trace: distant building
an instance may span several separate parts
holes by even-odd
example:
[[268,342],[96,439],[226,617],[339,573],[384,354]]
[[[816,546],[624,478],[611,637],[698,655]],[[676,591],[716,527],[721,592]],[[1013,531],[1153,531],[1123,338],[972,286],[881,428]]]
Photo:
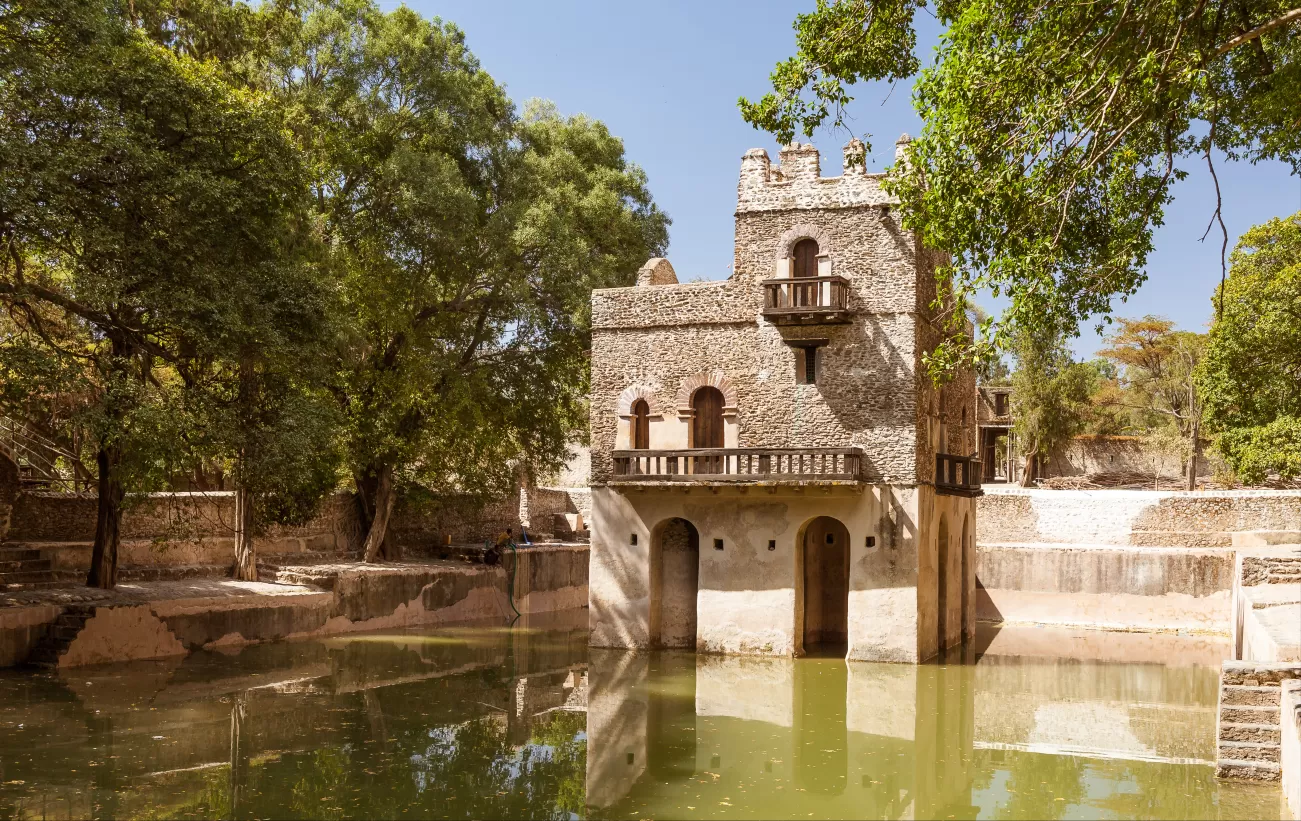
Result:
[[1022,467],[1017,463],[1011,406],[1012,388],[1004,386],[978,386],[977,391],[977,419],[979,443],[979,453],[982,469],[982,482],[1019,482]]
[[783,149],[777,166],[758,148],[744,154],[738,187],[733,274],[726,281],[680,284],[670,262],[654,258],[639,271],[635,287],[600,290],[593,294],[591,401],[592,543],[590,576],[591,642],[599,647],[691,647],[708,652],[796,655],[825,650],[857,659],[918,662],[972,634],[974,623],[974,535],[978,482],[975,377],[965,371],[937,390],[921,360],[942,339],[933,319],[936,265],[944,259],[901,228],[893,200],[861,163],[861,143],[850,143],[843,177],[823,178],[817,149],[798,144]]

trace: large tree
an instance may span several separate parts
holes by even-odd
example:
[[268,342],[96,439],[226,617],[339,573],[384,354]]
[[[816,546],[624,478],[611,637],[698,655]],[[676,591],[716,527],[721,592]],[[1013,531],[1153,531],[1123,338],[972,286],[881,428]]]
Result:
[[[0,8],[0,244],[0,299],[19,329],[8,365],[22,367],[22,354],[81,389],[98,477],[98,514],[89,584],[109,588],[116,582],[120,514],[127,492],[161,488],[182,461],[190,435],[187,392],[221,353],[213,342],[255,315],[248,308],[275,298],[263,285],[276,282],[295,253],[294,237],[307,227],[301,168],[274,98],[251,87],[222,60],[202,59],[149,38],[133,5],[104,0],[74,3],[22,0]],[[257,338],[247,327],[234,336]]]
[[315,199],[339,275],[345,333],[338,350],[335,392],[346,420],[347,453],[366,530],[365,559],[389,556],[387,526],[395,501],[405,485],[475,495],[507,489],[521,463],[554,468],[584,414],[589,290],[627,283],[639,264],[665,246],[668,220],[653,206],[642,171],[625,160],[622,145],[602,124],[583,117],[564,118],[543,105],[518,116],[503,90],[477,63],[455,26],[425,19],[403,6],[386,14],[367,0],[338,0],[278,6],[278,33],[269,59],[294,110],[297,137],[313,169]]
[[1202,402],[1194,380],[1194,374],[1206,348],[1207,338],[1204,334],[1176,330],[1173,321],[1150,315],[1137,319],[1118,318],[1115,330],[1106,337],[1107,347],[1099,352],[1099,356],[1118,365],[1117,391],[1094,400],[1105,408],[1123,408],[1132,411],[1138,429],[1148,431],[1171,424],[1184,444],[1181,461],[1186,465],[1187,490],[1196,490],[1197,465],[1201,454]]
[[[984,288],[1010,299],[1009,307],[971,343],[960,332],[961,311],[954,312],[950,338],[930,359],[933,370],[944,370],[1008,346],[1019,326],[1045,337],[1074,332],[1082,319],[1111,310],[1116,297],[1132,294],[1143,281],[1154,229],[1188,163],[1212,163],[1218,151],[1232,159],[1283,160],[1301,174],[1301,11],[1292,0],[1101,0],[1087,3],[1032,0],[938,0],[930,10],[924,0],[819,0],[816,9],[795,19],[797,53],[772,72],[773,91],[756,101],[740,100],[743,117],[786,142],[829,121],[842,126],[851,84],[866,80],[902,81],[919,72],[913,18],[920,8],[946,28],[932,64],[920,72],[913,99],[924,120],[923,132],[909,147],[909,161],[887,184],[901,198],[905,222],[927,245],[949,251],[960,299]],[[1227,246],[1222,220],[1217,235]],[[1207,212],[1219,216],[1218,201]]]
[[1197,382],[1204,399],[1208,427],[1220,433],[1217,446],[1242,481],[1259,484],[1273,474],[1289,480],[1301,476],[1301,212],[1285,219],[1274,219],[1245,233],[1233,253],[1231,274],[1214,302],[1223,304],[1223,313],[1212,326],[1207,354],[1197,373]]
[[1088,401],[1096,372],[1088,365],[1074,361],[1062,335],[1046,340],[1021,330],[1012,345],[1016,363],[1011,379],[1015,431],[1024,459],[1022,486],[1030,487],[1039,476],[1042,463],[1083,429],[1089,412]]

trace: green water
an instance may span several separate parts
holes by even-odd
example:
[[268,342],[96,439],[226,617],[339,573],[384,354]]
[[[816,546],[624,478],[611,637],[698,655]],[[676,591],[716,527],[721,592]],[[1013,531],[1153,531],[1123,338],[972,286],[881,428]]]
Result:
[[0,818],[1125,818],[1279,818],[1282,804],[1278,788],[1216,782],[1213,766],[1217,675],[1215,667],[1104,663],[966,651],[942,665],[910,666],[589,650],[579,614],[531,629],[468,628],[375,634],[199,653],[183,659],[76,669],[54,675],[0,674]]

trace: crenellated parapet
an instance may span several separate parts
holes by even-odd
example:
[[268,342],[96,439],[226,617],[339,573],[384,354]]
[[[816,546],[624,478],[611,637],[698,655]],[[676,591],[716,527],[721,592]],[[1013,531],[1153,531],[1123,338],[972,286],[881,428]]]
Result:
[[[864,145],[854,138],[845,147],[844,173],[838,177],[822,177],[820,171],[820,154],[812,144],[794,143],[781,149],[778,164],[773,165],[765,149],[752,148],[743,155],[738,186],[737,214],[802,209],[830,209],[890,205],[898,201],[880,187],[885,173],[868,173],[865,166]],[[896,158],[900,157],[910,139],[905,133],[896,145]]]

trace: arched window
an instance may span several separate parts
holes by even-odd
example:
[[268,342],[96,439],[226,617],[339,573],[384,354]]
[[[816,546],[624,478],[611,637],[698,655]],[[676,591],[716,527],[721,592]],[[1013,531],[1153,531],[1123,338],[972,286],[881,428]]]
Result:
[[797,242],[792,250],[793,263],[792,274],[796,278],[809,277],[814,277],[818,275],[818,262],[819,246],[815,240],[806,238]]
[[722,392],[711,386],[698,388],[692,398],[693,418],[693,448],[722,448],[724,444],[723,408],[724,400]]
[[648,403],[643,399],[639,399],[633,404],[631,409],[633,418],[633,449],[649,449],[649,418],[650,414]]

